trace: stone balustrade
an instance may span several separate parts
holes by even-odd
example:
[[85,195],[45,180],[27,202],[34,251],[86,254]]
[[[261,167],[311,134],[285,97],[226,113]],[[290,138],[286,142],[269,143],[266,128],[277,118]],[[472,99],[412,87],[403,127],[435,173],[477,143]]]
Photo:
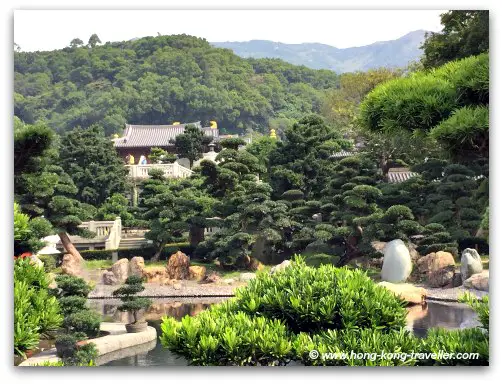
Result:
[[144,179],[149,177],[149,171],[154,168],[163,170],[165,178],[185,178],[190,177],[193,173],[193,171],[175,162],[171,164],[155,164],[133,165],[126,165],[129,171],[129,176],[133,179]]

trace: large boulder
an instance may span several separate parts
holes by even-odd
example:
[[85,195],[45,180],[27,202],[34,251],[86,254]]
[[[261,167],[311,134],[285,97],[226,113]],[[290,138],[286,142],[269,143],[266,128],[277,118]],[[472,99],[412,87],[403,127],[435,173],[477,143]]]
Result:
[[455,273],[455,262],[453,256],[448,252],[440,251],[438,252],[433,252],[419,259],[416,264],[418,270],[427,277],[429,286],[438,288],[439,287],[443,287],[451,284]]
[[395,284],[388,282],[384,281],[377,284],[387,289],[404,300],[411,304],[422,304],[425,302],[427,293],[424,288],[415,286],[411,284]]
[[402,240],[397,239],[387,243],[384,252],[383,266],[381,272],[381,280],[393,283],[405,282],[410,275],[412,270],[412,263],[408,249]]
[[216,283],[220,282],[221,278],[217,273],[213,272],[212,273],[205,276],[200,282],[200,283],[205,284]]
[[65,274],[78,277],[83,277],[84,258],[78,257],[68,253],[63,256],[62,262],[61,266],[62,274]]
[[206,274],[206,268],[203,266],[190,266],[189,269],[189,276],[191,280],[201,281],[205,276]]
[[167,276],[171,279],[183,280],[189,278],[189,273],[190,261],[189,257],[182,252],[178,250],[176,253],[171,255],[169,259],[167,264],[166,269]]
[[481,273],[475,274],[470,277],[466,280],[464,281],[463,285],[464,287],[470,289],[474,289],[489,292],[489,271],[484,269]]
[[102,276],[102,283],[106,285],[114,285],[118,283],[118,281],[116,277],[112,271],[105,271]]
[[166,278],[167,277],[166,268],[162,267],[157,267],[153,266],[155,267],[147,267],[143,269],[143,277],[145,277],[147,283],[162,283]]
[[128,276],[129,270],[129,262],[127,258],[122,258],[113,264],[110,270],[114,275],[117,281],[117,283],[122,284],[125,282]]
[[442,251],[437,252],[433,252],[423,257],[418,260],[416,265],[420,273],[428,273],[436,271],[450,266],[454,266],[455,262],[453,257],[451,253]]
[[145,265],[144,259],[143,257],[135,256],[130,260],[129,265],[129,273],[131,276],[135,275],[133,276],[143,277],[144,273]]
[[285,269],[291,265],[291,260],[284,260],[283,262],[279,264],[272,267],[270,271],[270,274],[272,274],[276,273]]
[[461,272],[462,280],[464,281],[471,277],[472,275],[480,273],[483,271],[483,267],[481,259],[476,249],[466,248],[468,249],[463,250],[461,258]]
[[453,280],[455,272],[453,267],[448,267],[441,269],[428,273],[428,285],[433,288],[439,288],[448,286],[453,284]]

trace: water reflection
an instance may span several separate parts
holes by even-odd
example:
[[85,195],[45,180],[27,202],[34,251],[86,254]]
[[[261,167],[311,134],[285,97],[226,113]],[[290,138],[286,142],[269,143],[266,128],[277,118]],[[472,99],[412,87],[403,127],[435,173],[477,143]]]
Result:
[[408,308],[409,312],[407,319],[408,326],[412,329],[417,336],[421,337],[425,336],[429,328],[437,327],[449,329],[454,329],[475,327],[479,325],[478,318],[475,312],[467,305],[459,303],[448,303],[431,301],[423,306],[419,305]]

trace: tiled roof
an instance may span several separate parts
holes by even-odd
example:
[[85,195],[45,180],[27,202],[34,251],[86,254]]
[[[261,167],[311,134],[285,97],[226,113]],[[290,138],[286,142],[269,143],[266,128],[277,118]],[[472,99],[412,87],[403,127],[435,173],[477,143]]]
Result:
[[403,182],[411,178],[412,177],[419,175],[415,172],[411,172],[408,168],[390,168],[388,171],[387,178],[388,182],[393,183],[398,183]]
[[218,129],[213,129],[209,127],[201,127],[200,121],[193,123],[187,123],[176,125],[133,125],[127,124],[122,137],[115,139],[113,139],[115,147],[123,148],[140,147],[164,147],[174,145],[169,141],[174,139],[179,135],[183,133],[185,129],[185,125],[191,124],[195,125],[204,131],[205,135],[217,139],[219,135]]

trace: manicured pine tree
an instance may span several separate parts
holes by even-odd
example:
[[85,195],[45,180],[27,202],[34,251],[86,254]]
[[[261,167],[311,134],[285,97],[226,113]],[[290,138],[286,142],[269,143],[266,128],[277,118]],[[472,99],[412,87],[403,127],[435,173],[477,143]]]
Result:
[[79,201],[99,207],[111,196],[116,193],[124,193],[127,185],[127,170],[117,153],[111,140],[107,138],[99,127],[94,126],[86,129],[77,128],[65,134],[61,139],[60,152],[60,163],[64,170],[70,175],[77,189],[76,197]]

